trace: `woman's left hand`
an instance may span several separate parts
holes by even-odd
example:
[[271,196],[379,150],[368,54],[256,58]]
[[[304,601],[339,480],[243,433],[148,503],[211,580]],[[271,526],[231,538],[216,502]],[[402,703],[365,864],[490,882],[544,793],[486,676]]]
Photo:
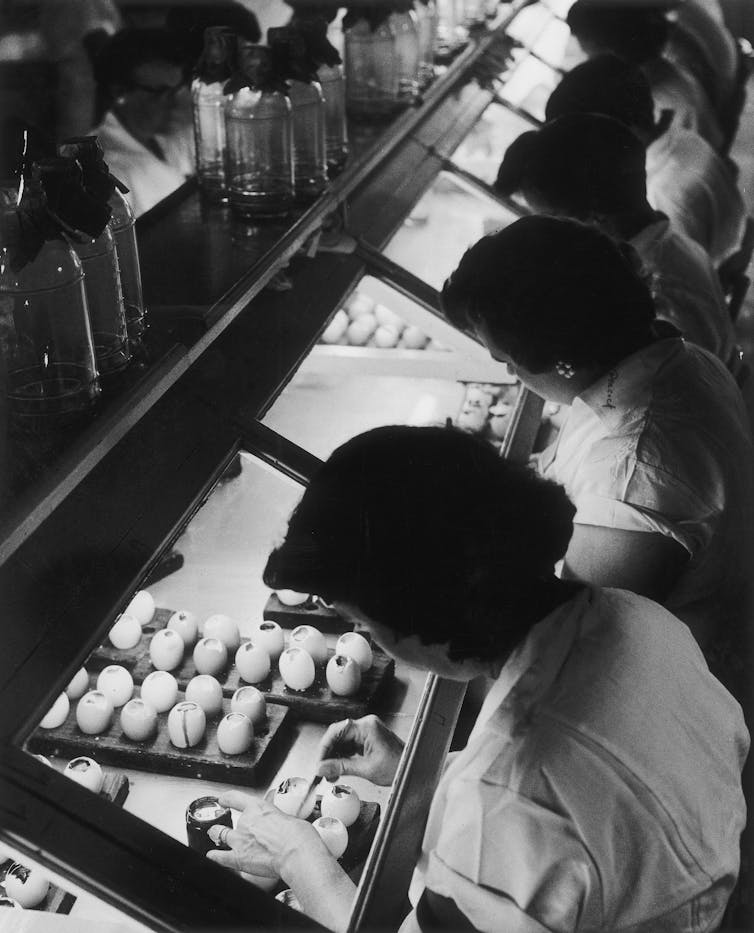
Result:
[[219,797],[219,804],[241,812],[241,816],[235,829],[229,830],[225,827],[214,826],[208,831],[213,843],[221,837],[230,850],[210,850],[207,857],[221,865],[248,874],[270,878],[281,878],[290,884],[295,863],[301,864],[302,859],[332,858],[313,826],[304,820],[284,814],[271,804],[233,790]]

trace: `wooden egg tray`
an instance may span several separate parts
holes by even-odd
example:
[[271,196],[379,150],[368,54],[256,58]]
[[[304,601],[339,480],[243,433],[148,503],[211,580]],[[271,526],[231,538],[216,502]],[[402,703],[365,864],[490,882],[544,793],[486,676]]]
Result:
[[[104,782],[99,796],[121,807],[129,794],[129,783],[127,777],[122,773],[105,770],[104,775]],[[64,914],[69,914],[76,900],[75,895],[56,886],[52,883],[44,900],[36,908],[27,908],[32,910]],[[0,863],[0,895],[5,896],[5,878],[14,862],[12,858]]]
[[[119,708],[115,712],[110,728],[100,735],[88,735],[81,732],[76,722],[74,702],[66,720],[59,728],[49,730],[37,729],[28,742],[30,751],[72,758],[83,754],[100,762],[146,771],[246,786],[257,786],[265,775],[265,766],[271,756],[271,749],[278,745],[290,712],[284,705],[268,703],[266,727],[256,730],[250,751],[230,757],[220,751],[216,737],[217,724],[221,717],[230,711],[230,700],[224,699],[222,713],[208,720],[206,732],[201,742],[193,748],[178,749],[170,741],[167,728],[168,713],[159,714],[157,735],[143,743],[131,740],[121,730]],[[176,703],[186,699],[180,692]]]
[[[301,718],[322,723],[329,723],[348,718],[358,718],[367,714],[394,676],[394,661],[373,645],[373,666],[363,674],[361,685],[357,693],[349,697],[340,697],[332,693],[325,679],[324,666],[318,667],[315,681],[311,688],[304,691],[294,691],[285,686],[276,665],[265,680],[254,685],[263,692],[268,701],[290,707]],[[108,643],[95,651],[87,664],[88,669],[97,671],[110,664],[120,664],[130,671],[136,684],[140,684],[154,669],[149,658],[149,643],[154,632],[166,626],[173,610],[157,609],[152,622],[144,630],[139,644],[132,649],[115,649]],[[230,658],[228,671],[218,675],[225,697],[231,697],[237,688],[246,685]],[[181,666],[172,672],[177,679],[180,689],[184,690],[189,680],[197,674],[191,653],[187,652]],[[335,652],[330,649],[329,657]]]
[[312,625],[324,633],[335,634],[339,635],[353,630],[353,624],[347,622],[333,609],[324,605],[317,599],[310,597],[307,602],[297,606],[290,606],[281,602],[273,591],[270,596],[263,610],[263,619],[276,622],[283,628],[293,628],[303,624],[308,624]]

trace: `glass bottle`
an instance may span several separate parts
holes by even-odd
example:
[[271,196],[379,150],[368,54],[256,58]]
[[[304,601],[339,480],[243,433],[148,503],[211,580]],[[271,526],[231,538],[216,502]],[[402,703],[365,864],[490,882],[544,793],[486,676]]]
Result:
[[446,58],[456,52],[468,39],[468,31],[463,23],[465,15],[464,0],[436,0],[438,19],[435,48],[436,55],[441,58]]
[[415,12],[417,19],[419,46],[419,88],[426,88],[434,78],[434,52],[437,39],[438,15],[435,0],[417,0],[415,7]]
[[225,167],[226,138],[224,112],[226,97],[224,87],[234,70],[235,46],[235,35],[227,26],[208,27],[204,33],[204,51],[198,63],[191,87],[197,175],[202,193],[211,200],[218,201],[227,200],[227,189]]
[[269,48],[238,40],[238,71],[226,86],[229,96],[225,104],[225,115],[227,146],[227,180],[231,207],[242,217],[250,219],[280,217],[288,213],[293,204],[293,133],[290,101],[283,88],[273,77]]
[[396,55],[398,64],[399,80],[399,98],[402,103],[411,104],[417,99],[419,91],[420,59],[419,31],[417,17],[413,10],[402,12],[393,12],[390,17],[396,38]]
[[463,9],[463,25],[470,29],[482,25],[486,23],[486,4],[485,0],[464,0]]
[[318,69],[317,74],[323,94],[325,107],[325,133],[326,155],[328,175],[331,179],[342,170],[348,158],[348,141],[346,119],[346,86],[342,64],[331,65],[323,64]]
[[45,196],[37,180],[28,184],[21,205],[0,207],[0,351],[4,376],[2,390],[13,430],[49,438],[92,408],[100,392],[81,261],[47,211]]
[[58,147],[59,154],[76,159],[82,167],[84,188],[93,196],[105,200],[111,209],[111,216],[108,222],[114,241],[118,262],[126,319],[128,339],[132,351],[141,346],[147,329],[146,312],[143,299],[139,255],[136,237],[134,212],[129,202],[124,196],[125,186],[111,175],[96,136],[70,138],[62,142]]
[[106,210],[103,222],[97,209],[103,206],[83,189],[81,168],[76,160],[60,157],[41,160],[34,165],[33,172],[41,181],[50,209],[73,230],[72,245],[82,264],[93,339],[98,371],[102,378],[121,372],[129,363],[131,356],[128,340],[125,313],[118,262],[112,233],[108,225],[110,211]]
[[388,117],[407,104],[416,93],[418,82],[418,33],[414,16],[409,14],[391,13],[386,16],[360,15],[356,12],[357,18],[349,23],[348,18],[344,20],[345,34],[346,105],[349,115],[357,119]]

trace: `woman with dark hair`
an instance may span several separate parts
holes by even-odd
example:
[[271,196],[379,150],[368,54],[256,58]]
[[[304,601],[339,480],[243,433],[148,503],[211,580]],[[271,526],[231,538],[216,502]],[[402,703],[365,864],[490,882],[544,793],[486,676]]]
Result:
[[746,220],[746,208],[730,167],[701,136],[671,120],[655,118],[650,84],[639,67],[612,54],[604,54],[593,57],[572,69],[552,92],[546,106],[545,114],[547,121],[572,114],[599,114],[617,119],[633,131],[646,148],[647,198],[654,208],[667,214],[674,226],[704,247],[717,266],[739,248]]
[[578,0],[568,11],[567,22],[572,34],[588,57],[606,53],[612,53],[640,67],[649,81],[657,115],[666,110],[673,111],[675,121],[685,128],[699,132],[717,151],[724,144],[724,138],[711,104],[703,88],[692,74],[662,56],[670,35],[670,23],[665,12],[655,3],[638,3],[633,0]]
[[100,94],[101,123],[91,131],[97,135],[112,173],[129,187],[128,197],[137,216],[149,209],[181,185],[195,171],[193,155],[193,134],[184,47],[165,29],[133,29],[122,30],[99,47],[94,60],[95,74]]
[[[463,682],[484,674],[492,684],[466,748],[453,756],[433,797],[421,853],[411,887],[412,910],[401,926],[402,933],[443,929],[517,933],[550,930],[618,930],[708,931],[718,924],[738,870],[738,838],[745,818],[739,772],[748,742],[739,707],[709,671],[688,629],[659,605],[633,594],[556,578],[553,566],[568,546],[573,508],[561,488],[501,459],[488,444],[452,429],[389,427],[362,434],[338,449],[313,477],[290,521],[284,541],[269,559],[264,576],[268,586],[318,592],[399,661]],[[346,930],[355,888],[310,824],[239,793],[225,794],[220,802],[243,812],[234,830],[221,830],[230,851],[211,851],[214,862],[257,876],[282,878],[294,891],[305,913],[334,931]],[[403,745],[375,716],[333,724],[322,739],[320,772],[332,780],[350,772],[380,784],[391,784]]]
[[637,271],[635,253],[597,230],[574,220],[532,215],[471,246],[443,289],[443,303],[450,320],[476,332],[495,358],[509,364],[523,383],[545,398],[571,407],[556,442],[539,456],[541,474],[564,485],[576,507],[575,528],[562,573],[600,585],[622,587],[660,601],[687,623],[703,647],[741,627],[748,628],[751,620],[752,444],[746,411],[737,386],[723,364],[702,349],[684,341],[671,325],[657,320],[649,289]]

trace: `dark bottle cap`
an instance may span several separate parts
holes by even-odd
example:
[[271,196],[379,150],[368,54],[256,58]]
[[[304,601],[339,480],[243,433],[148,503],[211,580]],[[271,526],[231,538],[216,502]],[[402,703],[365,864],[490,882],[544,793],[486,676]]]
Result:
[[276,73],[271,48],[239,38],[237,42],[237,66],[238,70],[225,86],[225,93],[235,92],[244,86],[256,90],[280,90],[285,91],[286,87],[283,79]]
[[110,173],[108,165],[104,157],[104,152],[96,135],[88,135],[68,138],[59,143],[57,148],[59,156],[73,158],[80,164],[83,175],[83,185],[89,193],[100,200],[107,201],[117,187],[123,194],[129,190],[126,186]]
[[196,65],[195,75],[208,83],[227,80],[235,70],[236,48],[236,36],[232,29],[226,26],[213,26],[204,29],[204,49]]
[[80,231],[88,236],[95,238],[102,234],[111,215],[110,205],[94,197],[84,188],[82,168],[76,159],[58,156],[36,161],[32,169],[32,178],[41,182],[47,201],[48,210],[73,232]]

